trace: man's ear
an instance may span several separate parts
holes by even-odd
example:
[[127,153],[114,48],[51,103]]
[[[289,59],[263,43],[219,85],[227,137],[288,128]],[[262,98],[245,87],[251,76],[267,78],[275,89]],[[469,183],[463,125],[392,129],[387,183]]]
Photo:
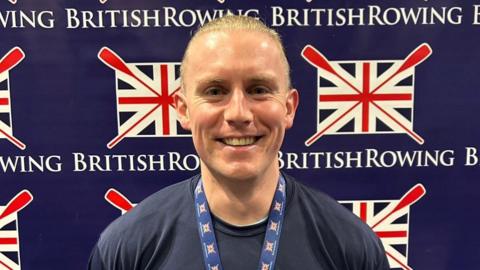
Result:
[[190,119],[189,114],[186,97],[185,96],[183,88],[182,90],[178,91],[173,97],[174,99],[175,107],[181,126],[186,130],[191,130],[190,123]]
[[295,115],[299,102],[299,94],[297,90],[295,89],[290,89],[287,95],[286,102],[286,113],[285,117],[286,125],[286,129],[292,128]]

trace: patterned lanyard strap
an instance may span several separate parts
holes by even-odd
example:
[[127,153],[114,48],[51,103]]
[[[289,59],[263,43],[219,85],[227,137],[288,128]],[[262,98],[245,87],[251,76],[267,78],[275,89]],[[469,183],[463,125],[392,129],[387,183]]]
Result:
[[[279,242],[282,228],[286,201],[286,187],[284,178],[280,176],[269,213],[267,228],[258,267],[259,270],[273,270],[275,265],[276,258],[279,246]],[[200,179],[195,189],[195,203],[198,229],[203,251],[205,267],[206,270],[223,270],[219,254],[218,245],[215,237],[213,225],[207,200],[203,188],[202,180]]]

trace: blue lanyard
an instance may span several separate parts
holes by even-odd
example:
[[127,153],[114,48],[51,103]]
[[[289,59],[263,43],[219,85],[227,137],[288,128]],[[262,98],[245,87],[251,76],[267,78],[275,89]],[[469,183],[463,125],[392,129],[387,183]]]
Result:
[[[284,178],[280,176],[270,209],[265,237],[258,267],[259,270],[273,270],[275,265],[276,258],[279,246],[279,242],[282,228],[286,201],[286,187]],[[200,179],[195,189],[195,204],[198,230],[201,241],[204,260],[206,270],[223,270],[219,254],[218,245],[216,240],[210,212],[207,200],[203,188],[202,180]]]

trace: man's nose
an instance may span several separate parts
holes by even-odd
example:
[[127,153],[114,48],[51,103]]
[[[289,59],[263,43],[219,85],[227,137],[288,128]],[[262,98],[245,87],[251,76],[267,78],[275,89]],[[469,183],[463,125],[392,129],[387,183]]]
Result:
[[244,126],[250,124],[253,120],[253,114],[251,110],[251,105],[247,95],[244,91],[239,89],[235,89],[232,94],[228,103],[225,109],[224,115],[225,119],[230,125],[234,125],[239,127]]

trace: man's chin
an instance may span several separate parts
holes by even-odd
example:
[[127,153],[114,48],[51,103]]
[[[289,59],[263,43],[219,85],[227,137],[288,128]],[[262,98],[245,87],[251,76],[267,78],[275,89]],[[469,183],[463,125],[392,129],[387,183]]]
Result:
[[236,181],[249,181],[255,179],[257,179],[259,177],[259,173],[255,170],[255,171],[244,169],[235,169],[228,172],[223,173],[224,177],[224,178],[229,179]]
[[274,166],[276,164],[265,164],[265,155],[259,156],[258,155],[250,156],[248,158],[217,155],[219,156],[215,159],[202,160],[201,169],[203,175],[209,175],[218,180],[226,180],[230,179],[237,182],[256,180],[274,171],[278,171],[278,167]]
[[228,180],[241,182],[244,181],[249,181],[254,180],[260,177],[260,173],[256,167],[251,164],[247,166],[237,166],[230,164],[217,169],[213,169],[212,174],[215,178]]

